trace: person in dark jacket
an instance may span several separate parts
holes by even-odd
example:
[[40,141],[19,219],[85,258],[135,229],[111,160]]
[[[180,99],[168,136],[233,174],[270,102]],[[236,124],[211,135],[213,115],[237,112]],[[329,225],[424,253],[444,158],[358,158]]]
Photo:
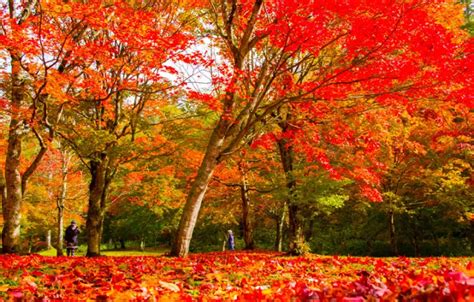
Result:
[[228,230],[227,241],[227,245],[229,250],[234,250],[235,248],[235,243],[234,236],[232,230]]
[[74,256],[76,250],[78,246],[78,235],[80,232],[79,228],[78,228],[76,223],[73,219],[68,227],[65,232],[65,238],[66,244],[67,256]]

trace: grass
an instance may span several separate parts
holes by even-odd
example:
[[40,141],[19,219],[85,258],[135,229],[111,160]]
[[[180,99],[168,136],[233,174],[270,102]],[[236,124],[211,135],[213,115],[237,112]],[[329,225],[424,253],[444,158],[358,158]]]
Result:
[[[166,249],[161,249],[146,249],[145,251],[129,249],[125,250],[102,250],[100,255],[107,256],[115,257],[142,256],[160,256],[169,251]],[[56,256],[56,249],[51,249],[49,250],[42,251],[38,253],[43,256]],[[85,256],[87,250],[79,248],[79,251],[75,252],[77,256]],[[66,251],[64,249],[64,255],[66,255]]]

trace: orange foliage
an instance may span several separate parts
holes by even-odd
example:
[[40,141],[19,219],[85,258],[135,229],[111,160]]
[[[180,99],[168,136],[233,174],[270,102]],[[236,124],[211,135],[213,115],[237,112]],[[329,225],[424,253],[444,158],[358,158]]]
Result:
[[247,301],[303,301],[316,300],[359,301],[376,300],[393,301],[398,300],[435,301],[442,299],[457,301],[471,301],[474,297],[474,265],[465,258],[383,258],[329,257],[314,256],[293,258],[276,253],[262,253],[227,252],[221,253],[195,254],[185,258],[149,257],[103,257],[91,259],[80,257],[49,257],[31,256],[25,257],[0,255],[0,274],[9,281],[0,286],[0,298],[15,300],[51,299],[60,300],[64,299],[85,300],[92,299],[178,301],[226,300]]

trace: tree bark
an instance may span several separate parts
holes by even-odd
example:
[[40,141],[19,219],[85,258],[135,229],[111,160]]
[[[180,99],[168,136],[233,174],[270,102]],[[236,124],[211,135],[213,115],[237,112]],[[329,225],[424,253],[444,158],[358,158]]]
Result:
[[[4,171],[0,171],[0,191],[1,197],[2,209],[4,209],[6,208],[6,182],[4,174]],[[3,210],[2,211],[3,214]]]
[[307,252],[306,242],[304,234],[303,225],[300,216],[299,210],[299,206],[295,204],[290,204],[288,214],[289,212],[289,254],[294,255],[301,255]]
[[22,200],[22,179],[20,171],[20,162],[22,147],[21,141],[22,137],[21,129],[22,125],[20,112],[23,96],[23,92],[20,77],[20,59],[16,56],[12,54],[11,59],[12,70],[11,75],[12,90],[11,95],[11,118],[9,128],[7,152],[5,162],[5,180],[6,198],[2,205],[4,224],[2,232],[2,249],[3,253],[19,253],[20,237],[21,204]]
[[[42,145],[40,151],[28,169],[21,175],[20,168],[21,150],[22,152],[23,125],[21,108],[25,93],[24,81],[21,78],[21,52],[10,50],[11,77],[11,92],[10,109],[11,111],[7,147],[7,152],[5,160],[5,181],[2,193],[2,209],[4,224],[2,231],[2,253],[16,253],[20,252],[20,229],[22,198],[26,188],[26,184],[29,177],[37,167],[41,159],[46,152],[46,148]],[[15,16],[15,4],[13,0],[9,0],[8,5],[10,21],[20,24],[24,22],[31,12],[31,7],[35,6],[36,1],[31,1],[23,10],[17,19]]]
[[67,189],[68,179],[67,181],[69,158],[67,152],[63,150],[62,155],[62,179],[60,191],[57,199],[58,221],[57,227],[58,233],[57,242],[56,244],[57,256],[63,256],[63,243],[64,221],[64,212],[65,202],[67,195]]
[[[250,129],[248,125],[243,127],[242,120],[246,120],[256,104],[254,101],[253,106],[247,106],[238,114],[236,107],[236,96],[235,92],[227,91],[223,104],[223,112],[210,138],[203,161],[202,161],[196,177],[193,182],[185,204],[178,228],[177,234],[170,255],[183,257],[187,256],[191,239],[203,199],[205,195],[208,185],[216,166],[225,157],[239,148],[239,144]],[[232,20],[237,16],[238,12],[235,5],[230,5],[234,8],[228,11],[224,2],[220,3],[224,6],[219,14],[223,17],[225,31],[228,35],[224,38],[231,52],[234,63],[234,70],[240,71],[249,52],[256,44],[259,39],[258,37],[252,37],[258,20],[258,16],[263,4],[263,0],[255,0],[253,7],[241,37],[234,39],[232,29],[235,24]],[[221,152],[225,141],[228,143],[228,152]],[[256,100],[263,97],[261,94]],[[256,86],[261,86],[261,82]]]
[[90,167],[91,181],[89,187],[89,203],[86,226],[87,242],[88,247],[86,256],[91,257],[100,256],[100,248],[102,225],[104,210],[102,206],[104,202],[103,199],[106,188],[106,171],[108,163],[108,159],[105,154],[101,154],[99,158],[90,161]]
[[59,207],[57,208],[58,212],[57,214],[58,216],[58,222],[57,227],[58,233],[56,245],[56,255],[59,256],[63,256],[63,243],[64,223],[64,211],[63,207]]
[[[286,184],[288,191],[288,195],[287,199],[289,220],[289,254],[294,255],[298,255],[302,254],[307,250],[303,227],[299,211],[299,207],[294,200],[294,196],[296,188],[296,181],[293,174],[293,153],[292,146],[288,144],[287,139],[280,139],[278,142],[279,151],[284,172],[285,172]],[[284,132],[287,128],[287,123],[282,123],[281,126]]]
[[283,205],[283,209],[280,216],[277,218],[276,223],[276,229],[275,246],[275,250],[279,252],[281,252],[283,248],[283,231],[287,213],[287,206],[286,201]]
[[239,169],[241,173],[241,184],[240,189],[242,204],[242,210],[243,230],[243,234],[245,246],[244,250],[253,250],[255,247],[253,236],[253,226],[252,221],[250,215],[250,206],[251,208],[250,200],[248,184],[246,173],[242,161],[239,165]]
[[222,116],[211,136],[204,158],[201,164],[196,177],[193,182],[190,192],[187,198],[179,224],[176,238],[170,253],[171,256],[186,257],[189,251],[189,247],[193,232],[206,191],[210,180],[219,160],[220,153],[224,140],[226,127],[228,123]]
[[48,250],[52,248],[51,234],[52,234],[51,230],[48,230],[47,232],[47,236],[46,240],[47,244],[47,248]]

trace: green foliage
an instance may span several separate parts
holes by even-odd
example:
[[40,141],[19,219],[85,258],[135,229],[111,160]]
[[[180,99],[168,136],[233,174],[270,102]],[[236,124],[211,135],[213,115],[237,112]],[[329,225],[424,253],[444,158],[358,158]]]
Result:
[[460,0],[461,3],[465,5],[464,15],[465,17],[465,23],[462,28],[468,32],[472,35],[474,35],[474,3],[470,0]]
[[104,229],[103,242],[113,241],[117,244],[121,240],[126,241],[139,242],[143,241],[146,246],[156,246],[164,243],[169,244],[171,239],[168,237],[167,226],[171,223],[171,219],[177,212],[171,209],[157,208],[151,209],[147,207],[135,205],[124,205],[116,215],[108,213],[104,222]]

